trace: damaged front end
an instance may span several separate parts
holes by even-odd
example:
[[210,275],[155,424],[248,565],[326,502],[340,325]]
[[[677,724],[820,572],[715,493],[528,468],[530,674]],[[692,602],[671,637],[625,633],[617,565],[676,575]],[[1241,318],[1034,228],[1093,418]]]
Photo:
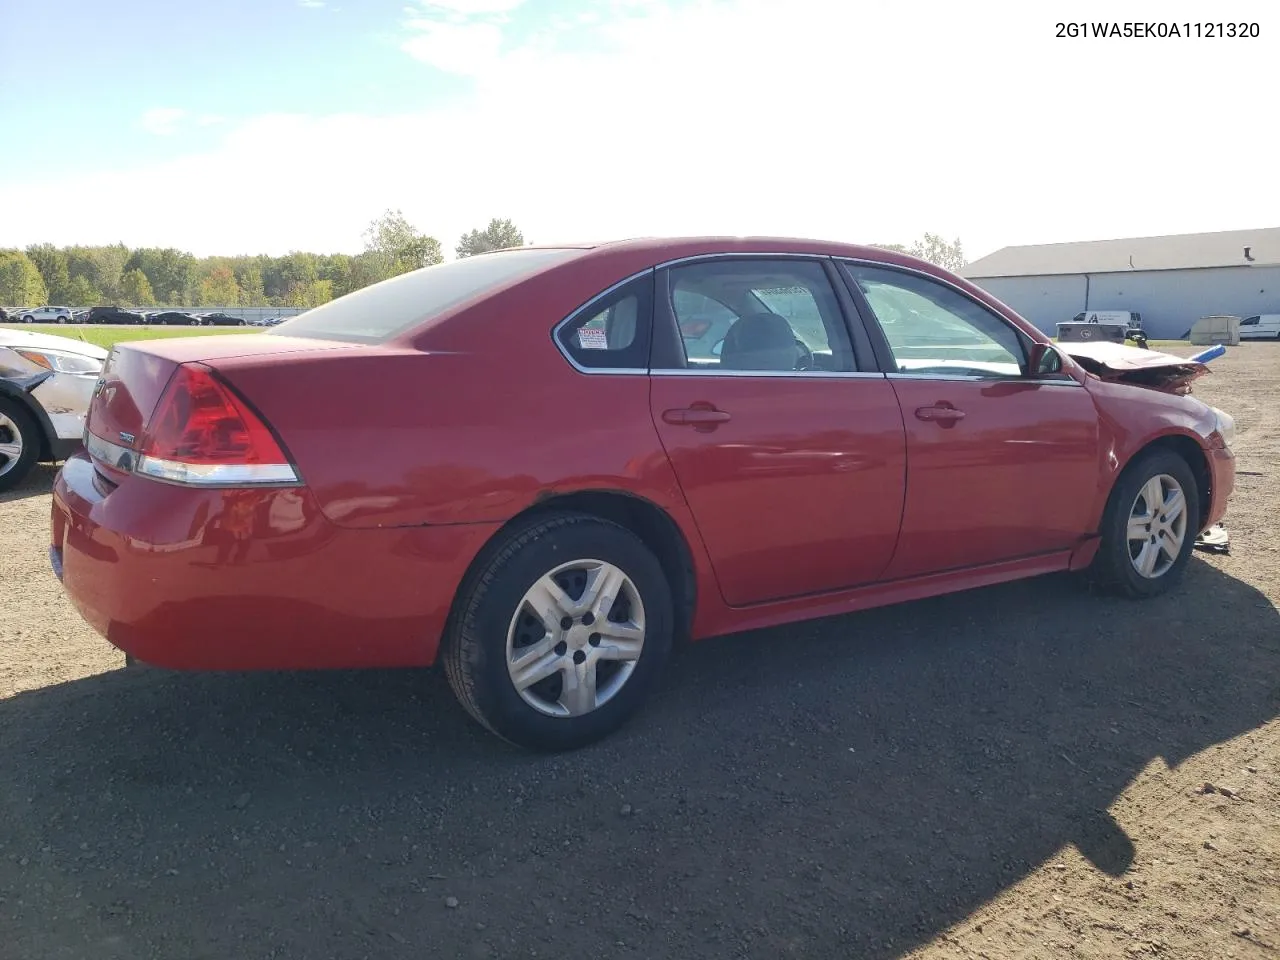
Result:
[[1087,372],[1104,380],[1129,384],[1178,395],[1189,395],[1192,391],[1192,382],[1210,371],[1205,361],[1179,357],[1153,350],[1137,348],[1110,342],[1071,343],[1058,343],[1057,348],[1073,359]]

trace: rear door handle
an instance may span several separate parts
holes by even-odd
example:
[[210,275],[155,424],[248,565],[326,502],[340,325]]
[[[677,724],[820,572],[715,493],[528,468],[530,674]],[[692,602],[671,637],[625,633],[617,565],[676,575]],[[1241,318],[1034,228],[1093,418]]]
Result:
[[666,423],[674,425],[702,426],[718,424],[731,420],[731,414],[711,407],[694,406],[686,408],[669,409],[663,412],[662,418]]
[[916,408],[915,415],[919,420],[943,423],[952,423],[966,417],[964,412],[949,405],[939,405]]

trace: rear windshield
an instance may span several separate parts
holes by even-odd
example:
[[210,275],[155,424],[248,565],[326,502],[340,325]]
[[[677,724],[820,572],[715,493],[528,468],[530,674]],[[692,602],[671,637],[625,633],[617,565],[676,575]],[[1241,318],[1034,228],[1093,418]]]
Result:
[[526,249],[483,254],[421,269],[368,286],[298,315],[273,328],[267,334],[375,343],[389,339],[436,315],[473,297],[581,254],[579,249]]

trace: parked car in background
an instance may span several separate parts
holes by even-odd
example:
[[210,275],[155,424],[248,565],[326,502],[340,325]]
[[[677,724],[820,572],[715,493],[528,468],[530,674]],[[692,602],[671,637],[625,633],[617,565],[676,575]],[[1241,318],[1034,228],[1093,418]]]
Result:
[[67,306],[42,306],[34,308],[27,308],[21,311],[20,318],[23,323],[57,323],[61,324],[71,322],[73,311]]
[[200,314],[200,319],[203,325],[247,326],[248,322],[242,317],[234,316],[219,312]]
[[[706,238],[504,250],[428,267],[353,292],[259,335],[160,339],[117,345],[87,417],[86,448],[65,463],[54,485],[50,559],[74,605],[94,628],[136,660],[177,668],[231,670],[442,665],[455,694],[478,722],[511,741],[541,750],[577,747],[613,731],[653,692],[674,642],[805,620],[1047,573],[1089,569],[1102,585],[1134,599],[1157,596],[1178,583],[1198,533],[1221,519],[1234,481],[1231,417],[1186,394],[1204,364],[1115,344],[1059,345],[973,284],[924,261],[881,249],[801,240]],[[685,323],[708,313],[707,299],[734,317],[716,346]]]
[[1092,310],[1076,314],[1073,318],[1073,322],[1082,323],[1102,323],[1123,324],[1129,329],[1142,330],[1142,317],[1140,313],[1132,311],[1106,311]]
[[1265,314],[1243,318],[1240,323],[1239,330],[1240,339],[1280,339],[1280,314]]
[[78,340],[13,329],[0,329],[0,492],[20,484],[35,463],[63,460],[80,446],[87,408],[108,352],[101,348]]
[[276,326],[288,319],[288,317],[280,316],[270,317],[260,318],[249,321],[249,326],[262,327],[271,327]]
[[89,310],[82,322],[93,324],[119,324],[136,325],[145,323],[145,317],[141,313],[124,309],[117,306],[95,306]]
[[151,315],[147,320],[148,324],[161,325],[200,325],[202,321],[197,317],[189,313],[178,311],[167,311]]

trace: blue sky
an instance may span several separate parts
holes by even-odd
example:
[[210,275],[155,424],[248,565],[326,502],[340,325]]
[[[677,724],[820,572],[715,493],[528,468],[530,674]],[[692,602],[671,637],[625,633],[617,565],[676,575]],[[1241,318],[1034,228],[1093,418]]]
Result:
[[[214,4],[176,0],[0,0],[0,247],[41,241],[177,245],[200,254],[358,249],[364,225],[387,207],[398,207],[451,250],[458,234],[495,216],[512,216],[535,241],[701,232],[794,234],[871,242],[910,241],[926,230],[961,237],[974,257],[1011,243],[1274,225],[1280,213],[1280,185],[1240,159],[1273,156],[1280,135],[1263,119],[1280,47],[1280,17],[1269,0],[1238,0],[1230,15],[1260,22],[1262,37],[1246,41],[1055,39],[1054,20],[1116,20],[1113,2],[1081,0],[1066,12],[1019,2],[918,0],[908,5],[829,0],[225,0]],[[1124,19],[1183,22],[1207,15],[1194,0],[1127,3]]]

